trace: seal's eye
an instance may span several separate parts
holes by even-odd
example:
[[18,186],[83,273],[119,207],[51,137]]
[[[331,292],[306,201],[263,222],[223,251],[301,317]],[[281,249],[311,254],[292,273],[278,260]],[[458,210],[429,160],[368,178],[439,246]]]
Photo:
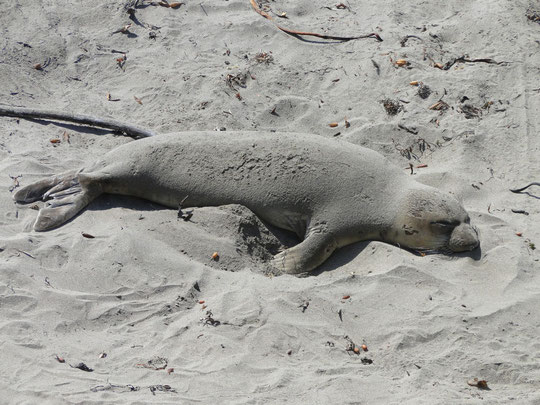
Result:
[[431,222],[431,226],[432,225],[446,229],[451,229],[459,225],[459,222],[457,221],[451,221],[441,220],[439,221],[435,221]]

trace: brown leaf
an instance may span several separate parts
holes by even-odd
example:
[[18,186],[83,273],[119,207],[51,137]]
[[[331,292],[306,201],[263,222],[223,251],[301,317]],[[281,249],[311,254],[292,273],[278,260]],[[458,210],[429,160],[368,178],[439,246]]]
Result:
[[40,63],[33,65],[33,68],[37,70],[42,70],[42,64]]
[[407,60],[403,59],[399,59],[395,61],[396,65],[401,67],[404,66],[408,66],[410,64]]
[[134,96],[135,101],[141,105],[143,104],[141,99],[137,98],[139,97]]
[[338,123],[337,122],[333,122],[329,124],[329,127],[334,128],[338,126]]
[[50,139],[50,142],[54,144],[57,144],[61,142],[60,139],[56,138],[52,139]]
[[489,390],[489,388],[486,380],[479,380],[478,378],[473,378],[475,379],[467,381],[468,386],[475,386],[480,389]]
[[169,4],[169,7],[174,9],[178,8],[185,3],[181,2],[174,2]]

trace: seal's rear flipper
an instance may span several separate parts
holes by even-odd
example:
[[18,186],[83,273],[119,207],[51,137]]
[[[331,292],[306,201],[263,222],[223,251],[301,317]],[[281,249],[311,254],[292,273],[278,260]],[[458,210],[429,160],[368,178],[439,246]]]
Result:
[[66,188],[74,182],[78,183],[77,178],[77,171],[72,170],[72,171],[67,172],[38,181],[22,188],[15,193],[13,197],[16,202],[25,204],[48,198],[46,194],[49,190],[51,191],[55,188],[61,189],[62,187]]
[[41,199],[48,200],[44,208],[41,209],[33,226],[34,230],[39,231],[44,231],[52,229],[61,225],[72,218],[89,204],[94,199],[101,194],[101,190],[97,187],[89,187],[89,184],[81,185],[79,182],[79,175],[77,171],[73,171],[39,181],[23,188],[17,192],[14,196],[15,201],[22,203],[28,203]]

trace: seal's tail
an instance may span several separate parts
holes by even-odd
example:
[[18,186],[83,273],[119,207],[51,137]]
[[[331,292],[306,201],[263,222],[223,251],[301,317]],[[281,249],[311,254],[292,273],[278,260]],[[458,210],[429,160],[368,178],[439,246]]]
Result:
[[88,205],[91,201],[101,194],[101,190],[94,185],[90,186],[90,178],[81,174],[77,171],[71,171],[44,179],[24,187],[17,191],[14,196],[15,201],[19,203],[30,203],[39,200],[47,201],[44,207],[40,210],[37,218],[33,226],[34,230],[39,231],[46,231],[58,227],[72,218]]

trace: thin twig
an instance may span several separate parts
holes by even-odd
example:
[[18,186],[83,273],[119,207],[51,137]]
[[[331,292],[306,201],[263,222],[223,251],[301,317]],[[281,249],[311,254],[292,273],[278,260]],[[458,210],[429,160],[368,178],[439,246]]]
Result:
[[540,183],[538,182],[533,182],[528,185],[524,187],[516,189],[510,189],[511,192],[515,193],[519,193],[523,191],[533,185],[540,186]]
[[307,36],[311,36],[323,39],[335,40],[345,42],[352,40],[360,39],[365,38],[374,38],[378,41],[382,41],[382,38],[376,33],[372,33],[364,35],[349,37],[337,36],[321,34],[310,32],[299,31],[285,28],[275,23],[272,17],[266,12],[260,9],[255,0],[250,0],[251,5],[256,12],[263,17],[273,22],[276,27],[280,30],[290,35],[297,37]]

